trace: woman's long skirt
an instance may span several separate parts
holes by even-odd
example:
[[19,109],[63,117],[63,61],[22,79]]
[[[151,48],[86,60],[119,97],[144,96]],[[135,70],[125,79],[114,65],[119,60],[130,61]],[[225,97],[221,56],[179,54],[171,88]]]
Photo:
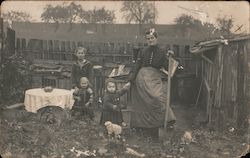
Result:
[[174,121],[177,119],[176,118],[171,108],[171,107],[166,107],[167,97],[166,88],[167,90],[167,84],[163,84],[159,70],[156,69],[151,67],[144,67],[139,70],[139,71],[136,78],[135,85],[132,89],[132,106],[131,121],[130,123],[131,127],[135,127],[150,128],[160,127],[164,125],[165,114],[166,108],[168,108],[168,116],[167,121]]

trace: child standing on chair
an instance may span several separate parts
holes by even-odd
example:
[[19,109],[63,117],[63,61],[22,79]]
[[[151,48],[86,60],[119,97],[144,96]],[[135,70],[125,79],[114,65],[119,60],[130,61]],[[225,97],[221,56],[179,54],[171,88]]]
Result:
[[125,123],[123,123],[123,118],[121,109],[122,109],[119,98],[128,91],[130,87],[130,83],[128,83],[125,85],[124,85],[122,89],[118,90],[117,91],[117,86],[115,80],[111,78],[108,78],[106,82],[106,90],[103,99],[103,106],[102,113],[101,117],[100,124],[105,125],[103,124],[107,121],[109,121],[115,124],[121,125],[125,125]]
[[76,89],[73,93],[73,95],[75,102],[73,108],[72,107],[73,115],[77,114],[75,113],[80,113],[80,115],[87,116],[92,120],[94,119],[94,114],[92,105],[93,101],[93,90],[90,88],[89,83],[89,79],[88,81],[87,77],[81,77],[80,80],[79,84],[77,87],[77,91]]

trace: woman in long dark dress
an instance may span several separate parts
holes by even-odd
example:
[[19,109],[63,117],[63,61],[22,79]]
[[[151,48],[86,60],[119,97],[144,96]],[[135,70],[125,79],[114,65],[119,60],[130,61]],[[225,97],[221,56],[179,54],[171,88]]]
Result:
[[151,129],[157,129],[164,125],[165,114],[166,108],[168,108],[168,116],[167,120],[169,124],[173,124],[176,120],[176,118],[171,108],[166,106],[167,99],[166,101],[167,94],[164,93],[167,85],[163,84],[162,80],[163,76],[159,69],[163,68],[168,70],[168,59],[166,51],[165,51],[159,47],[157,39],[157,32],[153,29],[149,29],[151,30],[146,32],[146,37],[148,44],[148,46],[142,50],[139,54],[137,58],[136,64],[129,78],[130,82],[134,84],[132,91],[132,105],[131,124],[130,122],[131,127],[135,127]]

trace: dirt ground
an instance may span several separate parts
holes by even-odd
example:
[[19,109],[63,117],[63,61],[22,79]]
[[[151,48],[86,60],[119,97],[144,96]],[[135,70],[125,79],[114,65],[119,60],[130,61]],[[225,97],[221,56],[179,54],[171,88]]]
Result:
[[[166,140],[156,140],[144,133],[136,131],[127,127],[123,129],[123,133],[121,139],[108,139],[107,132],[105,128],[99,125],[100,111],[96,111],[95,121],[91,121],[86,118],[80,117],[72,117],[65,111],[57,107],[53,108],[49,107],[35,114],[27,112],[24,109],[0,110],[0,153],[2,157],[13,158],[53,158],[90,157],[125,158],[136,157],[159,158],[222,158],[239,157],[247,150],[248,144],[247,135],[237,135],[237,129],[232,128],[222,133],[206,128],[202,123],[202,115],[197,108],[180,105],[174,105],[173,109],[177,116],[178,120],[175,129],[168,131],[168,136]],[[185,131],[191,134],[184,138]]]

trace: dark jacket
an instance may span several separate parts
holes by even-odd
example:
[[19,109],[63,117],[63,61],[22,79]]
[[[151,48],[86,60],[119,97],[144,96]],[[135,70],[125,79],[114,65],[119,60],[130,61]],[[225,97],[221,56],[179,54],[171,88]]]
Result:
[[136,63],[134,68],[133,69],[130,73],[129,77],[129,81],[133,82],[135,79],[137,74],[140,69],[140,68],[145,67],[149,67],[147,66],[153,67],[160,70],[162,68],[166,68],[164,69],[168,70],[168,60],[166,51],[162,48],[161,48],[157,45],[153,46],[148,46],[141,51],[139,53],[137,57]]
[[[103,102],[103,108],[100,123],[101,124],[103,125],[106,121],[111,121],[113,123],[121,125],[123,121],[122,111],[121,110],[122,108],[120,102],[120,96],[121,96],[129,89],[122,88],[124,89],[119,90],[114,93],[110,93],[108,92],[104,95]],[[114,104],[115,105],[117,105],[117,108],[115,109],[113,109]]]
[[91,62],[89,61],[85,61],[85,62],[81,68],[81,66],[78,62],[74,63],[72,67],[71,78],[72,82],[72,86],[73,88],[77,86],[79,82],[81,77],[87,77],[91,84],[92,84],[93,80],[93,67]]
[[122,89],[120,90],[119,90],[114,93],[110,93],[108,92],[104,95],[103,100],[103,110],[107,111],[111,111],[109,110],[113,111],[113,105],[117,105],[118,112],[121,108],[120,101],[120,96],[121,96],[126,93],[127,89]]

